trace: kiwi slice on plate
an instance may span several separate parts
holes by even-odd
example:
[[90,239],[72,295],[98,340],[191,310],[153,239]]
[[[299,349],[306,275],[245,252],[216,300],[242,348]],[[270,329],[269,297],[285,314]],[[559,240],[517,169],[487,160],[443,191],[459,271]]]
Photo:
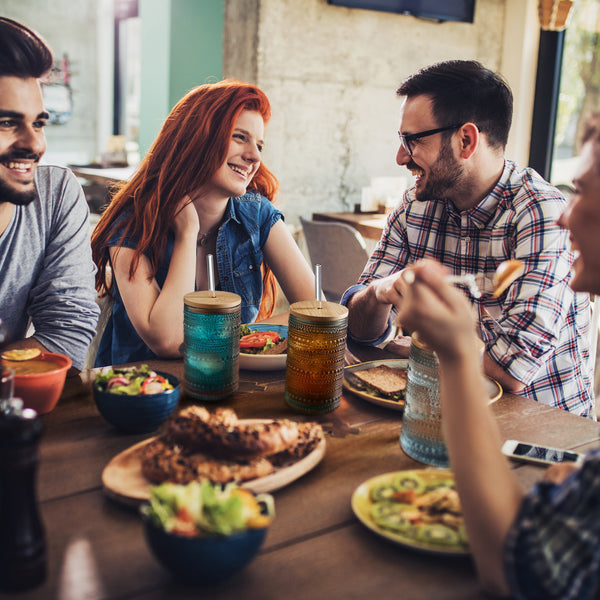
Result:
[[425,491],[426,485],[422,478],[417,474],[409,472],[406,472],[399,475],[393,482],[396,487],[399,491],[414,490],[416,494],[421,494]]
[[392,500],[394,494],[400,490],[391,482],[387,482],[385,483],[381,483],[373,486],[370,491],[370,498],[372,502],[378,502]]
[[406,534],[412,531],[413,527],[412,522],[406,517],[404,513],[409,511],[414,513],[415,507],[405,504],[390,502],[380,502],[373,505],[370,512],[371,517],[376,524],[383,528]]
[[460,544],[460,538],[457,532],[443,525],[434,523],[436,524],[423,524],[417,527],[416,534],[416,539],[421,542],[443,546],[456,546]]
[[424,491],[429,492],[439,488],[443,488],[456,489],[455,481],[451,479],[441,479],[436,481],[428,483]]

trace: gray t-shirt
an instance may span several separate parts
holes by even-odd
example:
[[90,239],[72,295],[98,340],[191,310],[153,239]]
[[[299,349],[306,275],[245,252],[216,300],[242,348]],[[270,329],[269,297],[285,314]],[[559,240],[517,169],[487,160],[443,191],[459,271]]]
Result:
[[7,228],[0,236],[0,317],[8,329],[8,342],[24,338],[31,323],[35,331],[33,336],[50,351],[62,353],[72,358],[74,368],[82,369],[89,344],[94,334],[99,313],[94,285],[95,266],[91,256],[88,210],[82,188],[69,169],[52,166],[37,166],[35,181],[38,197],[27,206],[15,206],[12,218]]

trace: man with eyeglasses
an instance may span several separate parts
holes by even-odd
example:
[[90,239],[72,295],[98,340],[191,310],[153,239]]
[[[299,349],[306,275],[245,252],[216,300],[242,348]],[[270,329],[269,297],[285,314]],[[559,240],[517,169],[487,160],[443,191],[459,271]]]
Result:
[[[405,266],[427,257],[443,263],[452,274],[481,273],[490,286],[496,267],[505,260],[516,259],[524,262],[524,274],[497,298],[486,292],[471,301],[485,349],[482,357],[485,373],[499,381],[504,389],[583,416],[593,417],[592,367],[589,352],[589,296],[573,292],[569,287],[573,258],[566,233],[556,223],[566,203],[562,194],[531,169],[521,170],[504,155],[512,118],[512,92],[501,77],[475,61],[452,60],[432,65],[407,78],[396,92],[403,98],[396,163],[409,169],[416,181],[388,218],[384,231],[357,284],[345,292],[341,302],[349,307],[349,337],[355,340],[380,346],[392,335],[395,315],[403,300],[398,279]],[[400,335],[385,347],[401,356],[407,356],[410,340],[399,326]]]

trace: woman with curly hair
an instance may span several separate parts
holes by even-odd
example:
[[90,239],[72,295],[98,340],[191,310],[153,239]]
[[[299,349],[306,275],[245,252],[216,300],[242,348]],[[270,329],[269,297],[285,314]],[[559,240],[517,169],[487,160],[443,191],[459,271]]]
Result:
[[283,214],[272,205],[279,183],[261,161],[265,126],[270,116],[270,104],[265,94],[255,86],[232,80],[225,80],[218,83],[199,86],[182,98],[170,113],[154,143],[132,178],[120,187],[102,216],[92,236],[93,257],[98,267],[95,287],[113,298],[113,313],[102,338],[95,366],[130,362],[155,357],[180,357],[183,340],[183,296],[190,291],[209,288],[205,256],[212,254],[215,258],[215,288],[241,295],[241,322],[253,322],[271,316],[275,308],[276,278],[290,303],[314,298],[314,278],[311,270],[282,220]]

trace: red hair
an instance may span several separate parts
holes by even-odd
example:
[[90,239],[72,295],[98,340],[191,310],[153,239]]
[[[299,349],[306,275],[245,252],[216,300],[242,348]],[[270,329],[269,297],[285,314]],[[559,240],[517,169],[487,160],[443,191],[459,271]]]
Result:
[[[255,86],[234,80],[224,80],[217,83],[198,86],[185,95],[172,109],[155,141],[131,179],[119,186],[92,234],[92,254],[98,269],[96,276],[96,290],[112,295],[113,281],[106,271],[109,261],[107,253],[109,240],[117,228],[123,228],[122,241],[126,236],[139,240],[130,268],[130,278],[134,275],[142,255],[147,254],[154,277],[166,250],[167,237],[166,233],[172,226],[178,204],[182,198],[206,184],[225,161],[235,123],[243,110],[259,111],[266,125],[271,115],[270,103],[265,94]],[[278,190],[277,178],[262,163],[247,189],[257,191],[272,202]],[[274,310],[276,289],[274,276],[268,266],[263,263],[263,294],[257,320],[270,316]]]

